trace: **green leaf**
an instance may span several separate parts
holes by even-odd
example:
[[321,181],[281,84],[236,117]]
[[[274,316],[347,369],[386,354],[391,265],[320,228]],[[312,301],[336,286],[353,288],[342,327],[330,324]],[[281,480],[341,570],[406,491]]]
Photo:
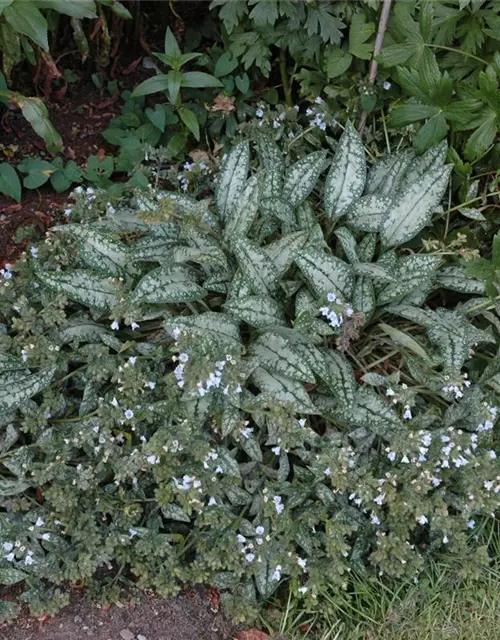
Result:
[[307,281],[311,289],[315,292],[318,297],[324,298],[329,293],[334,293],[339,296],[344,300],[349,300],[354,283],[354,278],[351,267],[341,260],[331,255],[326,254],[320,250],[314,247],[309,247],[300,251],[296,259],[296,263]]
[[276,401],[292,408],[295,412],[308,414],[317,412],[312,404],[310,399],[303,387],[301,383],[278,374],[268,372],[263,367],[259,367],[252,372],[252,382],[269,398],[269,402]]
[[12,198],[18,202],[21,200],[22,187],[18,176],[14,168],[9,163],[0,163],[0,192]]
[[297,207],[301,203],[307,198],[312,191],[316,183],[319,176],[324,169],[327,151],[318,151],[310,154],[297,162],[286,171],[282,194],[282,198],[293,208]]
[[370,319],[374,312],[376,307],[376,297],[373,283],[369,277],[362,276],[362,277],[357,278],[353,291],[352,298],[352,304],[355,311],[363,313],[366,321]]
[[429,223],[433,213],[439,204],[447,186],[453,165],[449,165],[440,168],[434,172],[425,174],[422,178],[407,186],[401,194],[396,197],[381,227],[381,237],[383,245],[387,248],[404,244],[416,235]]
[[[296,226],[296,220],[293,207],[288,201],[280,197],[270,197],[268,198],[263,198],[260,205],[261,212],[267,216],[276,218],[287,225],[288,228]],[[267,178],[267,175],[264,176],[264,182]]]
[[[438,272],[436,280],[441,287],[457,292],[478,295],[483,295],[485,292],[485,282],[480,278],[475,277],[471,272],[471,268],[474,263],[470,263],[470,265],[451,265],[442,269]],[[490,269],[490,275],[493,271],[493,266],[485,260]]]
[[166,55],[170,56],[177,59],[181,57],[181,51],[179,47],[176,39],[170,27],[168,27],[165,33],[164,47],[164,51]]
[[352,17],[349,32],[349,52],[358,58],[366,60],[370,60],[373,52],[373,44],[366,43],[375,32],[375,24],[371,22],[366,22],[366,16],[362,13],[355,13]]
[[10,92],[0,92],[0,94],[7,94],[9,98],[21,108],[23,115],[31,125],[34,130],[44,141],[49,152],[54,153],[61,151],[63,147],[62,139],[49,120],[48,112],[44,103],[38,98],[26,97],[16,93]]
[[488,118],[471,134],[465,147],[465,157],[471,160],[475,160],[483,156],[494,142],[498,132],[498,116],[492,111]]
[[0,15],[2,14],[6,7],[10,6],[14,1],[15,0],[0,0]]
[[250,285],[254,294],[259,295],[272,295],[276,291],[279,279],[279,274],[277,269],[271,261],[263,249],[247,238],[243,237],[236,237],[232,239],[232,245],[235,257],[243,274]]
[[383,49],[376,59],[382,66],[389,67],[406,63],[415,53],[415,46],[412,44],[395,44],[384,47]]
[[285,169],[284,157],[280,149],[271,136],[261,134],[257,136],[257,148],[260,161],[264,174],[264,178],[262,181],[262,199],[281,197],[282,193]]
[[229,216],[230,212],[236,208],[247,181],[247,176],[250,163],[250,152],[248,142],[241,142],[233,147],[231,152],[225,159],[222,164],[218,178],[216,190],[216,202],[219,215],[223,218]]
[[198,142],[200,138],[200,131],[198,121],[194,112],[187,108],[183,106],[177,107],[177,111],[182,121],[188,128],[195,137]]
[[308,239],[308,233],[304,231],[300,231],[284,236],[263,248],[268,255],[277,269],[280,278],[286,273],[294,261],[298,253],[305,245]]
[[341,138],[333,161],[325,182],[324,201],[325,215],[332,220],[337,219],[345,214],[349,205],[360,197],[364,189],[366,174],[366,164],[363,143],[358,133],[349,121]]
[[37,278],[46,286],[52,289],[57,293],[61,293],[67,296],[71,299],[82,304],[105,312],[109,311],[119,304],[120,292],[118,285],[109,278],[105,279],[100,278],[90,271],[84,270],[77,270],[65,272],[45,272],[38,268],[35,272]]
[[21,2],[17,1],[4,8],[3,15],[5,19],[15,31],[27,36],[43,49],[48,52],[49,51],[48,40],[48,27],[46,19],[33,2]]
[[52,9],[60,13],[79,19],[85,18],[92,19],[96,17],[96,9],[94,0],[36,0],[36,6],[40,9],[46,8],[48,9]]
[[175,521],[182,522],[190,523],[191,521],[190,517],[186,513],[180,506],[174,503],[169,504],[161,507],[161,511],[164,518]]
[[416,104],[412,103],[397,107],[391,112],[390,125],[396,128],[401,128],[418,121],[429,118],[439,113],[440,111],[439,107],[425,104]]
[[173,82],[172,71],[168,74],[158,74],[140,83],[132,92],[131,97],[134,98],[156,93],[166,91],[170,82]]
[[413,338],[406,333],[394,327],[388,325],[384,323],[380,323],[378,326],[382,331],[388,335],[395,344],[398,344],[405,348],[424,360],[429,361],[430,359],[424,348]]
[[274,299],[266,296],[256,296],[252,295],[230,299],[224,306],[226,312],[233,316],[238,320],[246,323],[253,327],[261,329],[280,324],[285,324],[282,308]]
[[222,82],[212,75],[202,72],[194,71],[196,72],[186,72],[182,74],[181,86],[187,88],[216,88],[223,87]]
[[22,372],[17,373],[0,375],[0,413],[5,413],[16,409],[23,405],[29,399],[50,385],[56,372],[56,367],[52,367],[34,374],[26,375]]
[[395,412],[390,405],[386,404],[382,398],[370,389],[365,387],[359,387],[356,392],[355,401],[350,410],[343,413],[343,419],[349,424],[353,426],[363,427],[384,438],[390,438],[394,433],[403,430],[403,424]]
[[315,378],[312,371],[303,357],[303,353],[298,347],[281,335],[270,332],[265,332],[258,337],[249,347],[249,354],[257,358],[260,366],[270,372],[274,372],[286,377],[304,382],[315,383]]
[[387,285],[378,295],[378,304],[382,305],[397,301],[399,301],[413,291],[419,288],[423,283],[433,279],[439,267],[441,260],[440,256],[435,256],[420,254],[415,254],[399,259],[396,268],[393,273],[395,281]]
[[325,55],[326,67],[326,72],[329,79],[333,79],[343,75],[347,71],[351,64],[352,60],[352,54],[345,52],[342,48],[336,47],[338,48],[333,48],[327,51]]
[[226,51],[219,57],[216,63],[214,71],[214,75],[218,78],[226,76],[232,72],[238,65],[238,61],[232,54],[230,51]]
[[419,130],[413,141],[415,149],[420,153],[441,142],[446,136],[449,128],[445,117],[442,113],[438,113],[430,118]]
[[91,269],[100,272],[117,276],[121,275],[131,257],[128,249],[125,245],[114,239],[111,235],[92,227],[81,224],[68,224],[54,227],[53,230],[64,234],[68,234],[77,239],[81,257]]
[[310,362],[315,374],[319,376],[327,386],[335,399],[340,403],[341,407],[347,409],[353,405],[355,393],[357,386],[352,367],[345,357],[338,352],[332,349],[318,349],[314,348],[315,357]]
[[370,263],[362,263],[358,262],[358,263],[353,264],[353,270],[356,275],[366,276],[367,277],[382,282],[394,282],[396,279],[393,274],[390,273],[388,269],[378,264]]
[[359,258],[357,252],[357,244],[356,240],[354,236],[348,228],[344,227],[341,227],[335,230],[335,235],[339,241],[346,258],[350,264],[359,263]]
[[166,117],[165,108],[161,105],[156,104],[154,110],[148,107],[145,112],[147,117],[151,121],[153,125],[163,133],[165,131],[166,121]]
[[177,265],[168,265],[153,270],[141,279],[134,291],[131,300],[132,304],[141,303],[163,304],[170,303],[176,303],[197,300],[203,298],[206,294],[205,290],[194,281],[189,270],[184,267]]
[[257,214],[259,206],[259,196],[261,187],[261,183],[258,175],[253,175],[247,182],[237,202],[235,207],[230,209],[227,217],[227,221],[224,233],[225,237],[229,242],[233,236],[246,236],[250,230]]

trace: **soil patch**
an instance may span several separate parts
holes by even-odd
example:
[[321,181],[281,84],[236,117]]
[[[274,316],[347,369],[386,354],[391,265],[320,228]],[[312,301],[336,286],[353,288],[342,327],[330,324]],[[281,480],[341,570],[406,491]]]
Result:
[[11,625],[0,627],[0,640],[84,640],[89,637],[98,640],[230,640],[237,635],[237,630],[223,616],[221,612],[213,610],[205,591],[196,589],[174,598],[164,598],[143,594],[133,603],[125,604],[120,607],[114,605],[108,609],[99,606],[82,593],[74,592],[71,604],[60,612],[56,617],[47,621],[42,624],[32,618],[22,618]]

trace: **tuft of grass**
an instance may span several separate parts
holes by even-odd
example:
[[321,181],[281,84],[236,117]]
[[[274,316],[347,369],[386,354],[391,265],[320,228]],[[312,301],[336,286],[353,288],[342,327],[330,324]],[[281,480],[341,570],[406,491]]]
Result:
[[435,564],[430,566],[418,584],[409,583],[389,585],[380,579],[366,581],[360,578],[354,579],[349,592],[340,597],[326,591],[319,596],[316,609],[308,609],[301,603],[289,598],[286,607],[278,613],[275,609],[262,622],[269,630],[273,629],[276,637],[288,640],[498,640],[500,636],[500,562],[483,571],[477,578],[462,578],[456,568],[446,564]]

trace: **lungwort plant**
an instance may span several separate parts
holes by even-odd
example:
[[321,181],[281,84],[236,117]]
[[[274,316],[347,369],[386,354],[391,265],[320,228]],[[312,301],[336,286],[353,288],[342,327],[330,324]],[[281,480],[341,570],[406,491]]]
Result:
[[[183,581],[211,583],[221,588],[232,611],[249,611],[286,581],[297,596],[315,599],[323,587],[346,589],[351,571],[417,579],[428,556],[448,551],[460,559],[460,571],[468,575],[488,560],[481,527],[499,506],[500,478],[495,450],[496,394],[499,372],[494,335],[479,324],[478,309],[489,307],[482,282],[453,265],[452,272],[439,253],[420,254],[416,238],[438,209],[450,175],[443,145],[416,159],[406,152],[387,157],[367,171],[363,146],[352,125],[347,126],[332,160],[326,150],[308,154],[289,166],[273,139],[256,138],[258,162],[253,160],[249,141],[239,141],[222,163],[213,198],[198,200],[182,194],[151,191],[108,211],[92,224],[61,225],[13,267],[4,267],[1,289],[0,378],[1,454],[0,579],[3,584],[25,583],[24,599],[36,610],[46,607],[55,584],[91,580],[97,569],[109,567],[113,580],[129,575],[163,593],[175,592]],[[445,286],[469,293],[470,301],[453,310],[425,304],[434,291]]]

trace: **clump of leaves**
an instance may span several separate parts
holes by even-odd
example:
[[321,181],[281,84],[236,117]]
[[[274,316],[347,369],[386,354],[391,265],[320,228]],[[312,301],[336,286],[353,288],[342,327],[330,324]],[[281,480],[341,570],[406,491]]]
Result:
[[500,489],[496,449],[497,342],[490,331],[471,323],[468,312],[481,304],[476,297],[457,309],[425,306],[430,293],[447,285],[482,294],[481,282],[445,272],[444,255],[405,249],[430,222],[446,189],[451,167],[444,164],[444,145],[416,159],[409,152],[386,157],[367,171],[362,141],[349,123],[332,158],[322,149],[289,163],[270,137],[256,135],[257,165],[247,139],[237,143],[221,165],[213,198],[197,200],[186,195],[152,190],[114,208],[95,223],[57,226],[29,256],[2,271],[0,352],[1,488],[0,540],[5,553],[0,565],[2,584],[26,582],[25,599],[35,605],[47,585],[89,580],[101,566],[127,568],[143,584],[168,594],[178,589],[178,580],[217,584],[233,612],[253,610],[286,580],[295,594],[314,600],[322,588],[345,589],[352,571],[416,578],[429,555],[448,551],[459,557],[464,575],[476,571],[488,558],[480,537],[470,537],[497,508]]

